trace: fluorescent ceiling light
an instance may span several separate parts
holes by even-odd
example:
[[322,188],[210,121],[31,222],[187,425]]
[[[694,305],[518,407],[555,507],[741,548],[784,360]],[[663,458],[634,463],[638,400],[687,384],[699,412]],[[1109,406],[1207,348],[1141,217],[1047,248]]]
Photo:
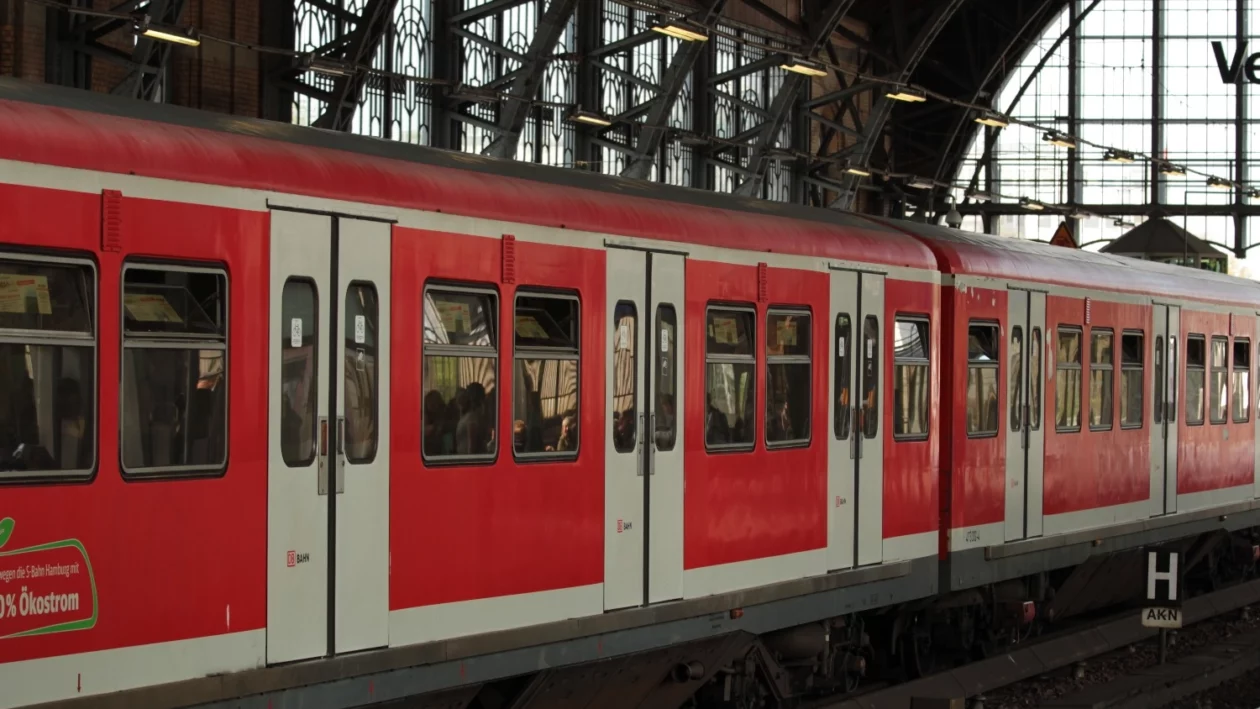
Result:
[[1109,149],[1104,156],[1104,161],[1110,162],[1127,163],[1133,163],[1135,159],[1135,156],[1132,152],[1114,149]]
[[601,114],[574,108],[570,113],[568,117],[569,121],[601,126],[611,126],[613,121]]
[[975,189],[969,188],[965,191],[965,198],[980,202],[986,202],[990,201],[991,197],[989,193]]
[[1185,176],[1187,173],[1185,167],[1166,162],[1161,163],[1159,170],[1163,174],[1173,176]]
[[817,77],[823,77],[827,75],[827,71],[820,63],[800,58],[786,58],[780,66],[783,70],[808,76]]
[[1045,205],[1037,201],[1032,200],[1025,197],[1026,198],[1021,198],[1020,203],[1024,208],[1035,211],[1041,211],[1045,209]]
[[650,28],[654,31],[684,41],[696,41],[700,42],[708,40],[708,33],[704,28],[689,20],[680,19],[667,21],[656,24]]
[[923,189],[931,189],[935,188],[936,184],[933,180],[922,177],[912,177],[908,180],[907,185],[912,188]]
[[895,100],[906,102],[924,102],[927,98],[926,94],[923,90],[908,86],[894,87],[885,92],[885,97]]
[[1002,115],[991,111],[987,111],[978,114],[974,120],[979,124],[996,128],[1005,128],[1009,126],[1009,119]]
[[1057,146],[1069,149],[1077,149],[1077,142],[1075,138],[1053,131],[1048,131],[1043,136],[1043,140]]
[[870,170],[860,165],[848,165],[845,169],[846,172],[853,175],[863,177],[869,177],[871,174]]
[[1212,176],[1208,178],[1207,183],[1208,187],[1216,189],[1228,190],[1232,189],[1233,185],[1231,182],[1221,178]]
[[140,32],[144,36],[153,39],[195,47],[200,45],[201,41],[195,31],[191,29],[185,30],[174,28],[167,28],[143,25]]

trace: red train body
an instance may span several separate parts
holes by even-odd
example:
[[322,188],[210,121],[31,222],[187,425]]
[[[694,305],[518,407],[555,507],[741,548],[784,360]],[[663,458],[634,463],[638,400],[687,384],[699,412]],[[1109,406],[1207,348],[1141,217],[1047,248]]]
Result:
[[[103,102],[0,82],[0,349],[7,408],[0,419],[0,520],[0,646],[0,708],[120,691],[301,660],[574,621],[656,603],[673,604],[888,566],[906,579],[902,598],[925,598],[1015,576],[1036,565],[1046,542],[1144,520],[1176,521],[1259,497],[1252,390],[1260,288],[1242,280],[948,230],[685,192],[672,201],[638,183],[588,176],[216,117]],[[78,297],[91,323],[77,330],[62,327]]]

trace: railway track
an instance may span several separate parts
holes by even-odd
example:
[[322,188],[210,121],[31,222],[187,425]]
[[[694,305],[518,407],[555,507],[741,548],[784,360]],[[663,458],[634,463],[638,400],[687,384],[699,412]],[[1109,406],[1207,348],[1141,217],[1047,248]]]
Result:
[[[835,699],[824,699],[808,704],[809,709],[911,709],[913,705],[924,700],[941,701],[971,699],[993,694],[1005,688],[1157,637],[1159,631],[1141,626],[1139,613],[1135,610],[1045,637],[994,656],[915,680]],[[1260,603],[1260,580],[1254,580],[1188,599],[1183,606],[1183,624],[1190,626]],[[985,709],[1000,709],[999,705],[986,701]],[[959,705],[941,703],[952,708]],[[1024,704],[1014,706],[1037,706]]]

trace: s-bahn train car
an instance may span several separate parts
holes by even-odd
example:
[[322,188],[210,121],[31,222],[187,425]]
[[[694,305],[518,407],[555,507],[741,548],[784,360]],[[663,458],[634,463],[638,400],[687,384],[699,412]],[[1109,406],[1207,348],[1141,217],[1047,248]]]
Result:
[[[696,694],[705,706],[851,687],[863,674],[928,670],[938,629],[964,618],[977,630],[959,651],[1083,607],[1075,570],[1137,548],[1225,530],[1245,535],[1257,524],[1250,354],[1260,290],[1250,282],[910,224],[691,191],[0,80],[0,688],[0,707],[99,697],[137,707],[200,705],[235,699],[356,706],[434,692],[456,707],[485,691],[526,704],[585,685],[597,706],[677,706]],[[1190,402],[1210,420],[1195,429]]]

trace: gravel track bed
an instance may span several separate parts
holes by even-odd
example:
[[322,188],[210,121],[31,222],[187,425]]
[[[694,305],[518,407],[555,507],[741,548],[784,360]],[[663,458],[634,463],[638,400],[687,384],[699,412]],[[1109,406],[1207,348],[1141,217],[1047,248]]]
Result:
[[[1158,665],[1159,641],[1157,637],[1138,644],[1094,658],[1086,662],[1082,679],[1073,678],[1073,667],[1065,668],[988,693],[984,696],[986,709],[1013,709],[1037,707],[1045,702],[1088,687],[1108,682],[1137,670]],[[1176,631],[1175,640],[1171,637],[1167,659],[1172,660],[1191,654],[1204,647],[1222,641],[1238,633],[1260,628],[1260,614],[1252,609],[1249,620],[1243,620],[1242,613],[1234,612]],[[1172,706],[1176,709],[1233,709],[1238,706],[1253,709],[1260,706],[1260,673],[1251,673],[1257,676],[1248,676],[1201,694],[1204,701],[1211,701],[1213,693],[1219,691],[1223,700],[1243,702],[1230,704],[1194,704],[1191,697]],[[1224,688],[1236,683],[1241,685],[1231,694]]]

